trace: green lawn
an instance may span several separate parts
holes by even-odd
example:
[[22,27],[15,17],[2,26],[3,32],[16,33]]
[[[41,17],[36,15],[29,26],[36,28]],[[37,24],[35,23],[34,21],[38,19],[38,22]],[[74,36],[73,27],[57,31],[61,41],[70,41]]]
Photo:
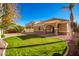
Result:
[[34,35],[26,35],[28,36],[24,36],[10,37],[5,39],[5,40],[8,44],[8,46],[6,50],[6,55],[9,56],[46,56],[59,55],[63,55],[64,49],[65,51],[66,46],[65,42],[64,42],[57,38],[49,37],[45,37]]

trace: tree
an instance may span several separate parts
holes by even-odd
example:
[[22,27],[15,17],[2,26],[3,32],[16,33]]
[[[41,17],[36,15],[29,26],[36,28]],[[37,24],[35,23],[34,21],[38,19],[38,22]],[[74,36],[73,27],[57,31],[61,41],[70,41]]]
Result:
[[67,43],[68,47],[68,51],[66,51],[67,55],[69,56],[73,56],[78,55],[78,51],[77,44],[78,41],[75,33],[74,35],[73,33],[76,28],[75,25],[76,27],[76,23],[74,23],[74,20],[73,11],[72,11],[75,5],[74,3],[70,3],[68,6],[64,6],[63,9],[68,9],[70,13],[70,15],[69,25],[70,29],[70,35],[67,36],[67,40],[69,40]]
[[14,18],[17,18],[18,16],[17,9],[16,8],[16,4],[11,3],[7,4],[9,3],[3,3],[2,6],[4,14],[1,16],[1,25],[0,23],[1,29],[1,31],[2,37],[4,33],[3,33],[5,29],[7,29],[9,25],[13,22],[14,22]]
[[70,3],[68,6],[64,6],[63,8],[64,10],[68,9],[70,13],[70,18],[69,22],[71,29],[71,36],[73,31],[74,31],[74,20],[73,11],[72,11],[75,5],[74,3]]
[[15,32],[20,33],[23,31],[23,26],[21,26],[17,24],[12,23],[8,28],[9,29],[5,30],[5,33],[10,33],[8,32],[13,33],[11,32],[17,33]]

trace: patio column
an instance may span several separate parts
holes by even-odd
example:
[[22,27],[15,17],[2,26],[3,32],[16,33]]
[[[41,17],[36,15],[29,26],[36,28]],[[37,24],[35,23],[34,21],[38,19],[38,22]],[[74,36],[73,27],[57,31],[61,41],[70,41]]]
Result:
[[69,22],[67,24],[67,35],[71,35],[71,28]]
[[55,27],[55,35],[58,35],[58,24],[56,22]]
[[43,26],[44,31],[45,35],[47,33],[46,30],[46,26],[47,25]]

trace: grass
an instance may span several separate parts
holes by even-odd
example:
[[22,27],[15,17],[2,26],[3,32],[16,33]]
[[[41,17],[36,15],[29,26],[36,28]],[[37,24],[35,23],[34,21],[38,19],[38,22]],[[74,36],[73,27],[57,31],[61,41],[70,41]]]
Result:
[[46,56],[59,55],[63,55],[63,53],[66,47],[66,44],[59,39],[57,38],[50,37],[46,37],[34,35],[29,35],[25,36],[17,36],[6,38],[5,40],[8,44],[8,46],[6,50],[6,55],[9,56]]

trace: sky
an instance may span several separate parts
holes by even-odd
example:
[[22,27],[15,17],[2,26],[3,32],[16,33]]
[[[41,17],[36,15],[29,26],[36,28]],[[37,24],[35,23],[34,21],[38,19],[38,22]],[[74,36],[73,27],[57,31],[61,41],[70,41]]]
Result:
[[[64,7],[62,6],[67,6],[70,4],[66,3],[18,3],[17,6],[18,12],[20,17],[18,18],[16,22],[17,22],[17,24],[24,26],[30,22],[33,21],[41,21],[50,19],[55,18],[65,19],[69,20],[69,10],[65,10],[61,9]],[[79,23],[78,18],[79,20],[79,4],[78,5],[77,3],[73,9],[73,13],[75,22]]]

